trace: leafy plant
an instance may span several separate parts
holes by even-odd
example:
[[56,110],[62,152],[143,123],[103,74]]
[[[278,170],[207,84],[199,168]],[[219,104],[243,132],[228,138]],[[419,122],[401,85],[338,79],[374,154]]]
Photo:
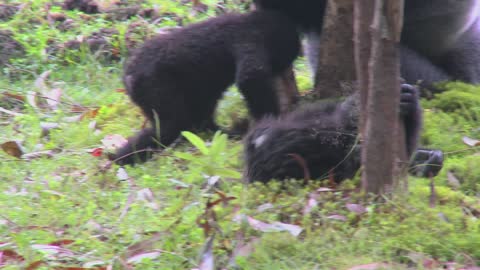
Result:
[[198,136],[193,133],[186,131],[181,133],[187,140],[199,150],[200,154],[199,156],[191,153],[183,152],[176,152],[175,155],[180,158],[189,161],[191,167],[195,167],[209,176],[218,176],[228,178],[238,179],[241,178],[241,174],[231,167],[237,163],[237,155],[238,157],[240,147],[238,145],[231,149],[227,149],[228,145],[227,135],[217,131],[213,137],[210,143],[207,143]]

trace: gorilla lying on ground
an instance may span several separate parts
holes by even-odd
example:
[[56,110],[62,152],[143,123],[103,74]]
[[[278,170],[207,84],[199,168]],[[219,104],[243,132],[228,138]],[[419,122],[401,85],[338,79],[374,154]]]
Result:
[[137,161],[144,161],[151,156],[151,152],[142,150],[153,149],[169,145],[179,137],[181,131],[217,129],[214,119],[214,112],[218,101],[227,88],[235,82],[245,99],[251,115],[256,119],[269,115],[277,115],[279,111],[279,95],[276,83],[277,78],[287,72],[299,53],[300,42],[296,26],[287,16],[275,11],[256,11],[246,14],[228,14],[188,26],[156,37],[146,42],[129,60],[125,66],[123,80],[131,100],[141,108],[151,125],[132,138],[110,158],[116,160],[118,164],[131,164]]
[[[245,172],[246,180],[267,182],[272,179],[283,179],[292,178],[303,179],[306,175],[305,166],[312,179],[328,178],[331,172],[335,181],[339,182],[347,178],[352,178],[360,167],[360,146],[357,141],[358,135],[359,100],[357,95],[353,95],[342,102],[327,102],[310,104],[289,114],[277,118],[267,117],[260,121],[249,133],[245,139]],[[437,174],[443,163],[443,153],[439,151],[423,149],[417,150],[417,144],[421,127],[422,111],[419,102],[418,91],[412,86],[405,84],[401,88],[400,114],[404,123],[407,153],[410,157],[415,153],[410,171],[419,176],[433,176]]]
[[[408,84],[417,84],[433,92],[439,91],[434,86],[436,82],[455,80],[476,84],[480,83],[480,1],[474,0],[463,0],[459,1],[445,0],[405,0],[404,14],[404,24],[401,42],[401,74]],[[265,10],[276,10],[282,12],[292,18],[306,35],[308,40],[306,51],[313,70],[317,69],[318,42],[321,32],[326,8],[327,0],[253,0],[258,8]]]

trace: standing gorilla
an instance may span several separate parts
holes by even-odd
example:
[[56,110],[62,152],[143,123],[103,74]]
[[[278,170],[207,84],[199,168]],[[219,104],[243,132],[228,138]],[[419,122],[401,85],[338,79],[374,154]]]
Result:
[[[272,179],[305,178],[305,166],[313,180],[325,178],[332,174],[335,181],[339,182],[347,178],[352,178],[360,167],[360,148],[357,140],[359,111],[358,96],[354,95],[341,102],[327,102],[310,104],[305,107],[292,112],[279,118],[268,117],[258,122],[245,139],[245,177],[247,181],[259,181],[266,182]],[[421,126],[422,113],[417,89],[404,83],[401,88],[400,115],[405,126],[406,150],[409,157],[415,154],[412,164],[411,172],[419,176],[433,176],[437,174],[443,163],[443,155],[441,151],[433,151],[424,149],[416,150]]]
[[[407,83],[414,84],[418,83],[432,92],[439,91],[432,86],[439,81],[457,80],[476,84],[480,82],[480,1],[474,0],[405,0],[404,16],[404,24],[401,42],[401,73]],[[312,67],[315,72],[318,49],[318,41],[321,31],[327,0],[253,0],[260,9],[267,10],[277,10],[291,17],[306,35],[308,40],[307,51]]]
[[151,156],[150,152],[141,150],[153,149],[169,145],[179,137],[181,131],[196,130],[217,129],[214,120],[214,112],[218,101],[227,88],[235,82],[245,99],[251,115],[256,119],[269,115],[277,115],[279,111],[279,100],[276,79],[286,73],[300,52],[300,42],[296,26],[287,16],[275,11],[255,11],[247,14],[228,14],[188,26],[156,37],[146,42],[129,60],[125,66],[123,79],[128,94],[134,103],[140,107],[151,125],[132,138],[110,158],[116,160],[118,164],[131,164],[137,161],[144,161]]

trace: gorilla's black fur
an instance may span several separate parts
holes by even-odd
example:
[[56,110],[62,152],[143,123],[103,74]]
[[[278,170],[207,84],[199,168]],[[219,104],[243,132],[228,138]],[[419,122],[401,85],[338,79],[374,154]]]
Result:
[[[404,27],[402,33],[401,72],[407,83],[414,84],[418,83],[422,86],[434,92],[439,90],[432,86],[437,82],[448,80],[457,80],[476,84],[480,83],[480,1],[474,0],[463,0],[459,1],[445,0],[406,0],[404,11]],[[322,26],[327,0],[254,0],[257,7],[266,10],[276,10],[284,13],[292,18],[306,35],[308,39],[312,40],[307,48],[307,54],[314,70],[316,70],[316,56],[318,51],[317,42]]]
[[[268,117],[258,122],[245,139],[245,178],[249,181],[259,181],[266,182],[272,179],[305,178],[305,165],[312,179],[319,179],[327,177],[332,172],[336,182],[353,177],[360,166],[360,148],[357,142],[359,108],[358,95],[354,95],[341,102],[327,102],[310,104],[291,113],[278,118]],[[401,89],[400,113],[406,130],[406,139],[407,153],[410,157],[416,151],[421,127],[422,111],[419,102],[417,89],[404,83]],[[412,171],[422,176],[435,175],[438,171],[436,167],[422,170],[419,166],[428,162],[439,162],[431,159],[432,155],[437,155],[439,153],[424,151],[414,159]],[[439,156],[439,160],[443,161],[443,156]]]
[[156,37],[146,42],[129,60],[125,66],[123,79],[128,93],[133,102],[140,107],[152,126],[143,130],[110,158],[116,159],[118,164],[130,164],[138,161],[145,161],[151,154],[147,151],[138,151],[132,156],[132,151],[171,145],[183,130],[194,130],[217,129],[213,118],[217,102],[228,87],[235,82],[246,100],[252,118],[258,119],[266,115],[278,115],[279,105],[274,82],[277,77],[286,72],[299,53],[300,43],[296,26],[287,16],[275,11],[256,11],[246,14],[227,14],[185,27]]

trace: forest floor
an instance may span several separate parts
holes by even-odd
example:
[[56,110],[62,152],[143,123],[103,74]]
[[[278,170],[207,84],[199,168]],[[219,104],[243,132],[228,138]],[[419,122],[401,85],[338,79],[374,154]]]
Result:
[[[368,199],[358,192],[359,180],[354,178],[332,189],[326,181],[312,181],[306,186],[292,180],[282,187],[278,183],[245,185],[242,181],[242,143],[219,133],[189,136],[189,142],[163,152],[144,164],[122,168],[109,162],[106,154],[144,125],[144,118],[126,95],[121,82],[122,65],[128,51],[142,43],[144,39],[164,29],[197,21],[228,11],[246,11],[245,0],[205,0],[194,6],[188,1],[163,0],[123,1],[84,1],[83,11],[62,9],[62,2],[6,0],[0,8],[0,268],[5,269],[429,269],[479,269],[480,258],[480,158],[478,149],[480,134],[480,88],[460,83],[450,83],[445,86],[448,90],[431,100],[422,100],[425,119],[421,142],[423,146],[443,150],[446,158],[442,172],[435,179],[409,178],[409,194],[397,194],[380,202]],[[231,88],[219,106],[216,120],[225,127],[247,115],[241,95]],[[305,59],[301,58],[294,64],[298,83],[302,93],[312,88],[311,77]]]

